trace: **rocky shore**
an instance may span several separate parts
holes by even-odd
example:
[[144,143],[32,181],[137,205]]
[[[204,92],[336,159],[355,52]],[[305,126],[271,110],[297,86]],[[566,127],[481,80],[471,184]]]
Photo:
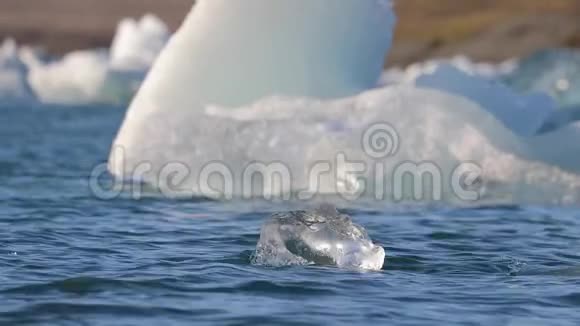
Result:
[[[399,21],[395,38],[395,45],[388,61],[388,65],[402,65],[428,58],[465,54],[476,60],[497,61],[524,56],[542,48],[565,47],[580,47],[580,1],[563,0],[395,0]],[[117,22],[122,18],[128,16],[138,17],[148,12],[154,13],[163,19],[172,29],[176,29],[189,10],[193,0],[1,0],[0,5],[0,38],[13,37],[20,43],[43,47],[50,54],[61,54],[76,49],[109,46]]]

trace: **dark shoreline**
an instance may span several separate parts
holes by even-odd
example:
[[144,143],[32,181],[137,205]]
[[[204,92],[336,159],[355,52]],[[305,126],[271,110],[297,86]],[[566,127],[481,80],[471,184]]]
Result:
[[[497,61],[528,55],[540,49],[558,47],[580,47],[580,1],[560,0],[469,0],[395,0],[398,22],[393,50],[388,61],[389,65],[402,65],[429,58],[450,56],[458,54],[465,54],[476,60]],[[148,12],[152,12],[160,16],[174,31],[191,8],[191,0],[3,0],[0,3],[0,39],[12,37],[22,44],[28,44],[42,47],[50,54],[62,54],[76,49],[106,47],[110,44],[117,22],[122,18],[128,16],[138,17]]]

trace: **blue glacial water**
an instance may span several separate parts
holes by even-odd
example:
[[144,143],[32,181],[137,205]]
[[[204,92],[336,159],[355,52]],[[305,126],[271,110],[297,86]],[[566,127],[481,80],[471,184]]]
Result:
[[259,237],[260,226],[271,212],[289,209],[285,206],[253,202],[237,203],[164,199],[152,196],[136,201],[125,196],[107,201],[99,200],[88,190],[87,179],[92,168],[106,160],[110,145],[124,115],[124,109],[103,107],[70,108],[13,106],[1,109],[0,145],[0,325],[252,325],[256,324],[289,325],[580,325],[580,211],[574,208],[509,206],[465,209],[441,206],[406,206],[354,207],[347,211],[355,221],[365,226],[371,237],[386,248],[388,258],[382,272],[358,272],[316,266],[275,268],[251,265],[250,258]]

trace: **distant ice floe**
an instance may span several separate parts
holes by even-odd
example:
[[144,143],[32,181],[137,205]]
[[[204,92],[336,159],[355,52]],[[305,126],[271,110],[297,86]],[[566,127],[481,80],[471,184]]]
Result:
[[27,49],[19,49],[14,40],[10,39],[5,39],[0,45],[0,99],[2,102],[27,101],[32,100],[33,96],[30,88],[26,79],[28,68],[22,59],[22,51],[32,51]]
[[[0,73],[1,89],[8,90],[6,79],[11,80],[11,89],[20,85],[17,94],[14,90],[10,92],[24,98],[37,97],[41,103],[73,105],[78,104],[125,104],[129,102],[138,89],[147,72],[170,37],[170,31],[162,21],[153,15],[146,15],[138,21],[131,18],[127,18],[120,22],[110,50],[105,49],[85,50],[75,51],[55,60],[43,60],[30,52],[23,58],[11,59],[12,72],[8,73],[3,67]],[[2,52],[20,52],[15,44],[7,41],[3,47]],[[30,93],[23,93],[27,88]],[[0,57],[7,57],[3,53]],[[1,67],[7,66],[3,63]],[[7,59],[0,59],[3,62]],[[18,69],[13,67],[18,65]]]
[[567,108],[580,106],[580,50],[564,49],[553,49],[541,51],[521,61],[515,70],[511,73],[503,76],[502,80],[511,87],[520,91],[529,91],[542,92],[551,95],[559,102],[559,106]]
[[58,61],[46,63],[41,61],[32,62],[29,67],[28,81],[38,97],[43,103],[73,104],[99,102],[104,98],[100,88],[104,85],[108,75],[108,55],[106,51],[87,50],[73,52],[66,55]]
[[[335,194],[344,188],[374,199],[379,188],[383,198],[394,198],[392,177],[404,162],[435,164],[442,176],[443,200],[455,200],[452,177],[457,168],[468,162],[483,169],[476,181],[483,200],[505,203],[580,203],[580,151],[573,139],[580,137],[580,125],[572,122],[542,135],[543,122],[553,116],[556,105],[548,96],[520,93],[496,82],[497,77],[513,73],[517,67],[512,63],[497,67],[447,63],[426,64],[412,73],[402,72],[402,79],[376,88],[383,58],[389,49],[394,20],[389,0],[362,0],[349,2],[297,0],[289,1],[250,0],[240,3],[223,0],[200,0],[160,57],[129,109],[111,152],[110,171],[119,179],[139,179],[167,191],[222,198],[247,196],[244,174],[249,166],[264,173],[276,162],[287,167],[292,182],[275,185],[251,181],[252,195],[296,194],[315,186],[317,194]],[[374,139],[365,145],[369,129],[387,122],[390,139]],[[353,175],[336,163],[340,156],[364,165],[365,169]],[[312,180],[312,168],[321,162],[331,163],[331,172]],[[231,183],[220,178],[208,180],[208,166],[231,174]],[[390,147],[393,151],[383,156],[369,153],[369,146]],[[185,167],[185,170],[167,171],[168,167]],[[147,172],[139,168],[147,161]],[[378,171],[388,178],[377,178]]]
[[146,71],[150,68],[169,39],[171,34],[167,26],[156,16],[148,14],[139,21],[129,18],[123,19],[118,25],[116,34],[113,40],[110,52],[110,67],[119,71]]
[[[576,50],[557,49],[541,51],[527,58],[520,60],[508,60],[499,64],[476,63],[463,56],[458,56],[450,59],[432,60],[411,65],[405,69],[392,68],[384,72],[379,85],[409,84],[442,90],[466,97],[480,104],[518,134],[525,136],[548,132],[576,121],[580,121],[580,63],[580,52]],[[506,106],[517,110],[505,110]]]
[[[536,134],[542,127],[547,119],[554,114],[557,105],[549,95],[541,93],[518,93],[491,77],[491,70],[483,78],[481,72],[468,66],[460,66],[449,63],[429,63],[421,69],[411,66],[404,74],[401,82],[421,87],[435,89],[465,97],[480,105],[510,129],[521,136],[531,136]],[[496,75],[508,73],[506,70],[496,71]]]
[[468,75],[475,76],[490,80],[497,80],[514,72],[518,67],[519,61],[515,59],[511,59],[500,63],[496,63],[474,62],[467,57],[459,55],[454,57],[446,59],[434,59],[412,64],[405,68],[397,67],[390,68],[384,71],[380,78],[379,85],[384,86],[394,84],[407,83],[415,81],[421,75],[434,73],[440,65],[451,66]]

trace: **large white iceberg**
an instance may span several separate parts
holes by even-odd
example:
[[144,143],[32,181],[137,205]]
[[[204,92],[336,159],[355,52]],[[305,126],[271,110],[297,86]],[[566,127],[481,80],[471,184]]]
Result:
[[[218,0],[203,0],[198,2],[181,27],[166,47],[131,106],[129,118],[138,115],[145,119],[146,112],[153,110],[163,110],[167,116],[177,115],[184,110],[202,110],[206,104],[231,105],[243,105],[273,94],[292,96],[306,96],[330,98],[352,95],[374,86],[382,70],[384,55],[390,46],[393,18],[390,1],[380,0],[350,0],[346,1],[322,0],[275,1],[255,0],[240,1]],[[126,127],[137,128],[141,117],[135,121],[127,121]]]
[[[442,181],[437,191],[443,200],[458,201],[450,180],[458,167],[467,162],[472,162],[481,168],[481,199],[505,202],[539,202],[560,203],[580,200],[580,179],[575,173],[580,172],[569,163],[580,160],[577,154],[572,162],[570,148],[552,146],[575,136],[575,130],[527,139],[518,137],[480,106],[463,98],[438,91],[405,86],[396,86],[373,91],[351,98],[329,101],[302,99],[267,99],[242,108],[230,109],[208,107],[206,115],[191,111],[180,114],[178,120],[151,113],[151,122],[142,131],[141,140],[126,147],[116,142],[110,163],[112,172],[120,178],[135,179],[135,172],[144,180],[172,193],[190,193],[221,198],[231,194],[236,197],[246,196],[249,188],[254,195],[277,196],[281,193],[295,193],[300,200],[303,193],[311,191],[321,194],[354,194],[374,198],[382,191],[381,200],[397,199],[396,171],[405,163],[433,163]],[[398,143],[398,150],[387,157],[378,159],[364,147],[365,134],[371,125],[388,121],[392,129],[386,128],[385,142],[391,138]],[[291,183],[263,183],[259,180],[248,185],[245,176],[249,168],[258,169],[268,175],[279,162],[285,166],[279,172],[289,171]],[[208,171],[220,172],[222,168],[231,171],[232,185],[225,183],[221,179],[206,181],[204,174]],[[321,162],[329,162],[328,172],[312,182],[313,173]],[[348,162],[362,162],[367,169],[356,174],[348,174]],[[169,122],[172,127],[160,129],[160,124]],[[342,156],[346,161],[346,166],[337,163]],[[559,168],[541,161],[562,164]],[[377,175],[384,175],[384,181],[377,181]],[[181,169],[179,164],[184,164],[188,169]],[[256,162],[267,164],[260,167]],[[388,134],[393,129],[397,134]],[[384,170],[379,174],[377,168]]]
[[[393,19],[390,0],[299,0],[289,1],[253,0],[234,2],[227,0],[200,0],[177,33],[162,53],[130,107],[113,147],[110,160],[110,171],[119,178],[145,181],[165,190],[220,197],[253,195],[296,194],[301,198],[310,191],[317,193],[345,193],[384,199],[400,198],[396,183],[401,167],[410,162],[419,168],[432,167],[442,176],[431,183],[434,197],[451,200],[457,199],[457,185],[465,186],[465,195],[471,198],[476,187],[479,199],[507,202],[580,202],[580,154],[569,140],[578,137],[580,127],[573,124],[551,133],[535,136],[552,102],[540,103],[533,98],[520,97],[505,88],[484,83],[475,76],[444,68],[439,74],[418,77],[413,84],[388,86],[364,93],[375,86],[391,39]],[[248,169],[263,173],[276,172],[282,183],[246,178]],[[313,179],[312,171],[329,162],[331,172]],[[369,137],[377,126],[390,137],[383,141]],[[371,148],[385,146],[393,150],[383,155],[375,153]],[[456,179],[455,172],[467,166],[472,170]],[[224,178],[209,178],[210,172],[216,172]],[[352,169],[362,164],[364,169],[353,174]]]

